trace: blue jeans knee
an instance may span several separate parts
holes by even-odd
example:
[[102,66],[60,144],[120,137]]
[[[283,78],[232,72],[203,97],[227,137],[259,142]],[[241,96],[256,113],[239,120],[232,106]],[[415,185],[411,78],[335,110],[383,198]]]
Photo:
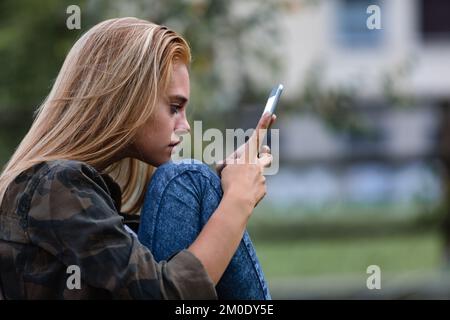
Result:
[[[200,232],[220,203],[223,195],[220,177],[205,164],[199,161],[189,159],[177,162],[169,162],[159,167],[155,172],[148,186],[141,215],[141,221],[138,235],[140,241],[150,249],[157,261],[165,260],[177,252],[190,246],[195,240]],[[216,288],[220,299],[270,299],[268,288],[248,232],[245,232],[242,240],[225,273]]]

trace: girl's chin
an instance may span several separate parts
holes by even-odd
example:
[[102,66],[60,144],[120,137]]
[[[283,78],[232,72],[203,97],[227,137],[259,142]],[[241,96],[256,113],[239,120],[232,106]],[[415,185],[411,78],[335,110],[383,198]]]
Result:
[[171,159],[171,157],[169,156],[156,162],[152,164],[152,166],[157,167],[159,167],[161,165],[165,164],[165,163],[170,161]]
[[156,159],[155,158],[151,159],[147,159],[147,161],[142,161],[154,167],[158,167],[163,164],[171,160],[171,153],[169,152],[165,152],[164,154],[160,154],[162,155]]

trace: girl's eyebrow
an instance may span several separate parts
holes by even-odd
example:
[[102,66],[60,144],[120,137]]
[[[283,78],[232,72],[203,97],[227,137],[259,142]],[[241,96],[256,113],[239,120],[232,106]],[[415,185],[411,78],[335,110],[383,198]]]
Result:
[[174,96],[170,96],[169,98],[171,101],[175,101],[181,104],[186,104],[188,101],[189,100],[185,97],[181,95],[172,95]]

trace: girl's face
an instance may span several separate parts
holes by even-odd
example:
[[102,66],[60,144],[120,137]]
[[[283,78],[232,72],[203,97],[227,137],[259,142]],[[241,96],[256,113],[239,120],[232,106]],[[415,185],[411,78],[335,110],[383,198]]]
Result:
[[156,167],[170,160],[174,147],[180,140],[179,135],[190,131],[190,127],[187,121],[186,114],[186,109],[189,98],[190,88],[188,69],[184,63],[175,63],[172,71],[171,80],[167,92],[160,97],[154,117],[147,124],[140,128],[131,147],[131,156]]

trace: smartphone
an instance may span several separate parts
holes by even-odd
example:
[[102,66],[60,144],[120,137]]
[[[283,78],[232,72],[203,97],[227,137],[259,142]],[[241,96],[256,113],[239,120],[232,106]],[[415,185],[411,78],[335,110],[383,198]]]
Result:
[[282,84],[279,84],[273,88],[270,94],[265,107],[263,114],[267,112],[269,112],[272,114],[274,114],[277,106],[278,101],[284,88]]

